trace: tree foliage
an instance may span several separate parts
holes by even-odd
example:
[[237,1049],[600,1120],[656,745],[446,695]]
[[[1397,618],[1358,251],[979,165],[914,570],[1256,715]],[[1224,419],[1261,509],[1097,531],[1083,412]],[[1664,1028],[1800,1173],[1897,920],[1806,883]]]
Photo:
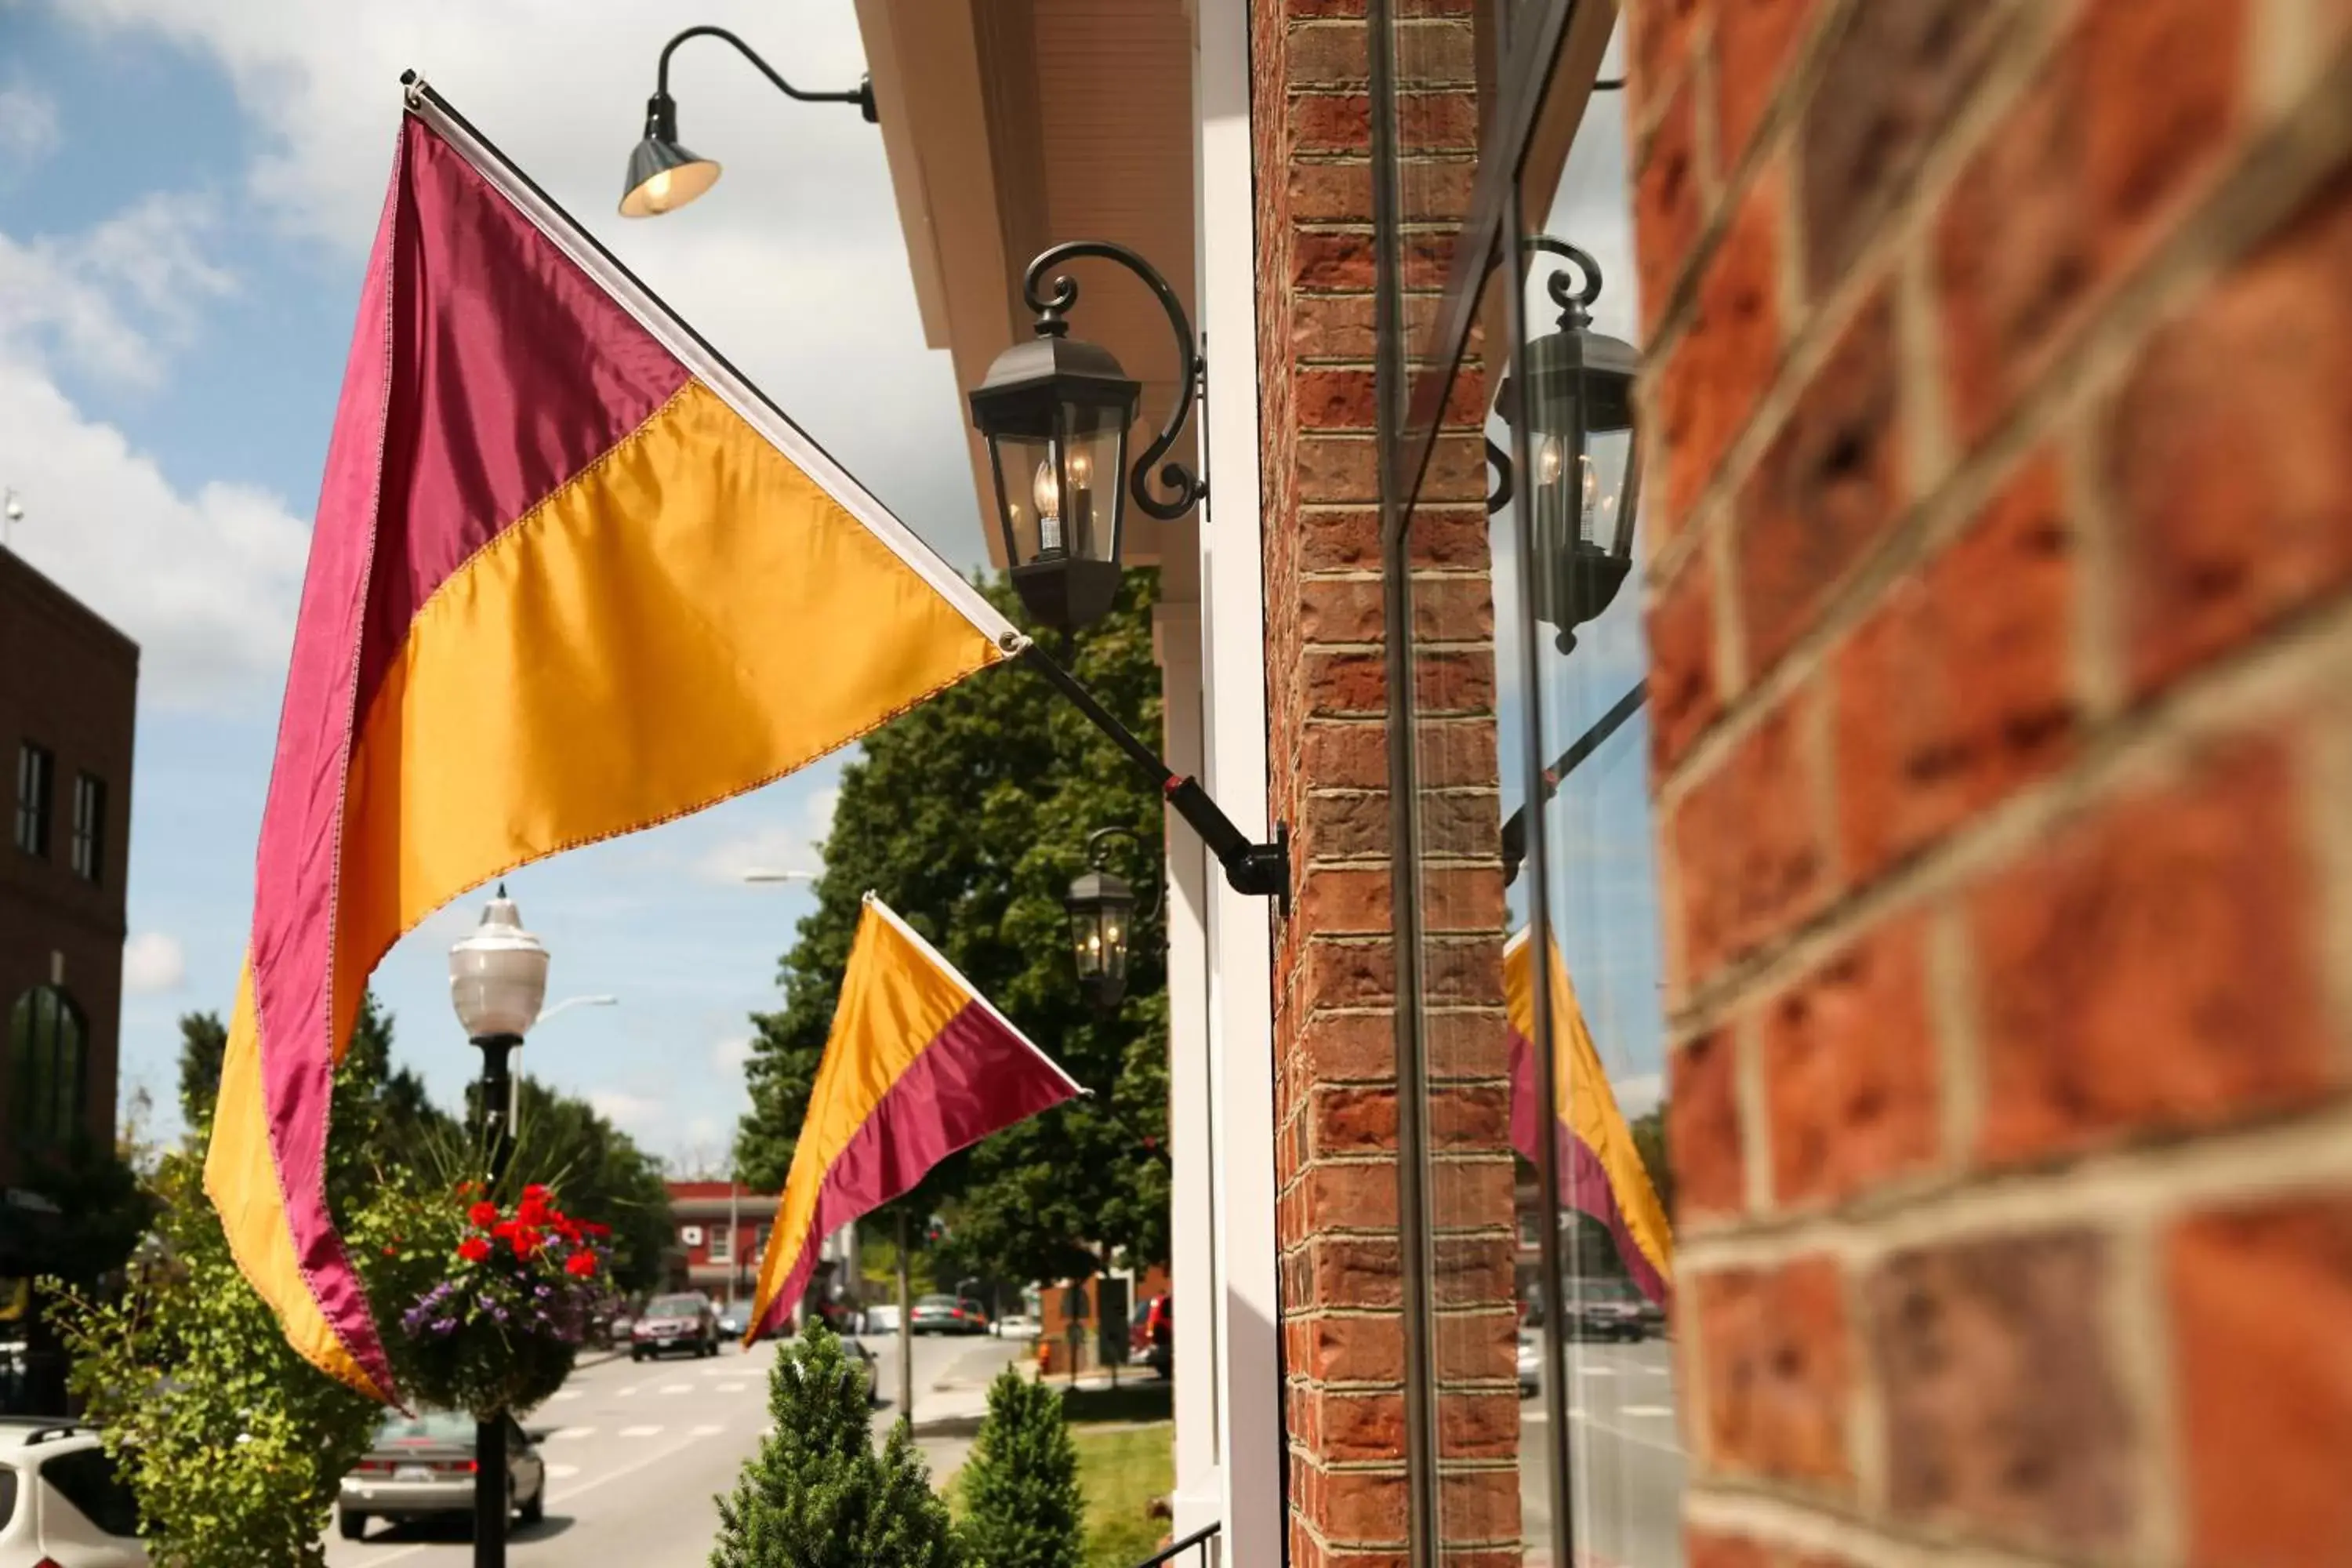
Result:
[[[212,1110],[198,1072],[192,1101],[203,1112],[186,1146],[163,1155],[152,1184],[158,1217],[126,1290],[113,1298],[57,1286],[61,1333],[75,1357],[74,1381],[140,1505],[148,1551],[159,1568],[248,1568],[254,1563],[322,1565],[320,1534],[341,1478],[364,1452],[381,1407],[319,1373],[292,1350],[272,1312],[239,1273],[215,1211],[202,1191],[202,1160]],[[327,1193],[379,1321],[389,1322],[441,1267],[439,1252],[411,1245],[421,1200],[403,1170],[379,1163],[380,1149],[353,1137],[331,1145]],[[334,1117],[344,1129],[369,1121],[382,1085],[357,1052],[336,1075]],[[217,1032],[199,1015],[184,1022],[184,1037],[200,1047]]]
[[869,1397],[862,1376],[823,1325],[813,1325],[804,1336],[782,1345],[772,1368],[769,1406],[772,1427],[755,1455],[745,1462],[732,1494],[718,1499],[721,1530],[710,1558],[712,1568],[955,1568],[962,1560],[945,1505],[931,1490],[926,1466],[913,1445],[906,1421],[898,1422],[878,1455],[871,1443]]
[[[1011,664],[964,682],[878,730],[845,771],[814,910],[781,965],[782,1008],[761,1016],[747,1073],[751,1103],[737,1147],[744,1180],[770,1189],[783,1182],[827,1034],[865,891],[876,891],[1093,1094],[1017,1125],[947,1162],[907,1201],[950,1219],[950,1255],[937,1270],[1024,1279],[1087,1274],[1103,1261],[1100,1247],[1123,1247],[1137,1263],[1167,1258],[1166,1017],[1162,920],[1150,906],[1161,880],[1161,801],[1122,753],[1061,696],[1024,667]],[[1088,835],[1110,826],[1137,836],[1107,846],[1110,867],[1139,886],[1127,998],[1114,1017],[1097,1017],[1080,995],[1073,973],[1063,897],[1086,864]],[[1079,634],[1062,657],[1094,694],[1139,736],[1160,734],[1159,671],[1150,656],[1150,575],[1133,573],[1112,615]],[[984,590],[1011,614],[1016,598],[1000,583]]]
[[1076,1458],[1057,1389],[1027,1380],[1008,1365],[989,1388],[988,1412],[958,1483],[967,1511],[961,1525],[965,1547],[972,1562],[986,1568],[1084,1568],[1084,1500],[1077,1479]]
[[519,1080],[516,1148],[507,1186],[518,1192],[524,1183],[541,1183],[555,1190],[569,1212],[612,1227],[612,1284],[624,1295],[635,1296],[656,1289],[662,1283],[664,1253],[674,1229],[667,1191],[659,1163],[583,1100],[560,1093],[528,1075]]

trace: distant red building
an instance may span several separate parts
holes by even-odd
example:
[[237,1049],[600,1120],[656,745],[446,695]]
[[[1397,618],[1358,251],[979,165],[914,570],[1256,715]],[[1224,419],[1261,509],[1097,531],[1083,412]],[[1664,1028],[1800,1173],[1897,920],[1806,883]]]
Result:
[[775,1215],[779,1196],[727,1181],[671,1181],[667,1183],[675,1225],[669,1283],[673,1289],[699,1289],[722,1304],[749,1301],[754,1290],[759,1262]]

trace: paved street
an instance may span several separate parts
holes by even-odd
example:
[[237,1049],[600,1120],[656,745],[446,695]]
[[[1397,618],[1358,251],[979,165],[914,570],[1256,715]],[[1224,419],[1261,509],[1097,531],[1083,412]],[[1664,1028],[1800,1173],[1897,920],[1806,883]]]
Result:
[[[1682,1568],[1685,1559],[1679,1518],[1685,1466],[1675,1421],[1671,1342],[1654,1340],[1637,1344],[1570,1343],[1566,1350],[1577,1374],[1570,1403],[1574,1516],[1580,1557],[1617,1568]],[[1549,1436],[1545,1403],[1541,1394],[1522,1402],[1521,1482],[1524,1539],[1529,1543],[1528,1565],[1549,1564],[1550,1498],[1542,1479]]]
[[[513,1533],[509,1556],[515,1563],[626,1563],[630,1568],[704,1568],[718,1524],[714,1497],[730,1489],[767,1425],[766,1393],[773,1346],[728,1351],[716,1360],[632,1363],[625,1357],[583,1368],[526,1425],[552,1432],[542,1448],[549,1470],[547,1519]],[[984,1407],[985,1383],[1024,1346],[980,1338],[916,1340],[917,1426],[946,1421],[953,1433],[922,1440],[936,1474],[961,1462],[970,1438],[961,1434]],[[363,1542],[330,1539],[328,1560],[332,1568],[452,1565],[470,1561],[470,1537],[462,1522],[441,1527],[392,1530],[376,1523]],[[875,1412],[877,1434],[896,1420],[896,1340],[875,1340],[883,1402]]]

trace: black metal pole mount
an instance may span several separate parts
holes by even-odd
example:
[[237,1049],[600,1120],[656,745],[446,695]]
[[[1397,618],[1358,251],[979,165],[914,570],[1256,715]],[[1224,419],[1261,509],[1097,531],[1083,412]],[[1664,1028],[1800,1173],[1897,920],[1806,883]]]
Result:
[[1034,328],[1037,336],[1063,337],[1068,331],[1067,313],[1079,297],[1076,281],[1066,275],[1055,276],[1050,296],[1040,290],[1046,273],[1071,261],[1090,258],[1109,260],[1133,274],[1150,289],[1165,311],[1179,348],[1178,397],[1157,437],[1130,467],[1129,493],[1139,508],[1157,520],[1172,522],[1201,503],[1207,495],[1206,483],[1180,462],[1169,462],[1159,470],[1159,480],[1173,493],[1166,500],[1153,498],[1145,488],[1151,470],[1175,443],[1192,409],[1205,374],[1205,363],[1187,312],[1167,279],[1138,252],[1110,241],[1079,240],[1055,245],[1034,257],[1024,275],[1023,294],[1027,307],[1039,314]]
[[1020,657],[1079,709],[1096,727],[1110,737],[1160,790],[1167,804],[1193,828],[1223,868],[1229,886],[1246,896],[1275,898],[1285,918],[1289,911],[1290,875],[1287,826],[1276,825],[1271,843],[1255,844],[1230,820],[1193,776],[1175,774],[1153,750],[1127,729],[1085,687],[1032,641],[1022,647]]
[[856,89],[839,91],[809,91],[796,88],[738,36],[724,27],[705,25],[682,29],[665,45],[658,58],[656,91],[647,104],[647,132],[654,132],[658,116],[661,134],[665,140],[676,140],[676,106],[669,93],[667,82],[672,54],[686,41],[696,37],[714,37],[732,46],[785,95],[796,100],[807,102],[845,102],[857,105],[866,122],[877,123],[877,111],[869,77],[862,79]]

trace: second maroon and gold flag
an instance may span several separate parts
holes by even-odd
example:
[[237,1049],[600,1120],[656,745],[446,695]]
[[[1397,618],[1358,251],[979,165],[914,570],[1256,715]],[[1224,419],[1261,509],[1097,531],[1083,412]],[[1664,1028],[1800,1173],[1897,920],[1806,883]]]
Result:
[[909,1190],[945,1156],[1082,1092],[1078,1085],[998,1012],[938,952],[870,892],[845,966],[837,1008],[761,1269],[747,1343],[783,1327],[806,1288],[824,1237]]

